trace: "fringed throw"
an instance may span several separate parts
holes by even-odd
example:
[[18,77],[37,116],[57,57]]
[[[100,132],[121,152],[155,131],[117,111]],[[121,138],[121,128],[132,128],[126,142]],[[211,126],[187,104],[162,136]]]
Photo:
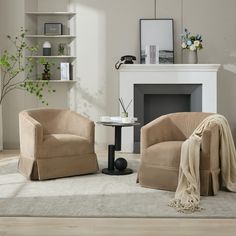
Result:
[[192,135],[182,144],[179,171],[178,185],[175,194],[175,198],[170,201],[168,205],[177,209],[177,211],[185,213],[190,213],[201,210],[200,203],[200,173],[199,169],[200,165],[200,149],[202,137],[204,130],[213,124],[217,124],[219,128],[220,136],[220,153],[221,171],[222,185],[231,191],[236,192],[236,155],[234,143],[230,128],[228,123],[225,117],[221,115],[215,114],[204,119],[200,124],[194,131]]

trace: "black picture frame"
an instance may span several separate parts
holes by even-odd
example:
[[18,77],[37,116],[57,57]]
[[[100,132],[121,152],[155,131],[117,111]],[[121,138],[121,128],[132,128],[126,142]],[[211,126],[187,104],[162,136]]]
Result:
[[63,24],[61,23],[44,23],[44,34],[47,35],[63,35]]
[[[140,36],[140,62],[141,64],[145,64],[145,50],[143,45],[148,44],[154,44],[151,42],[158,41],[160,38],[160,45],[157,45],[160,47],[159,56],[159,63],[162,64],[173,64],[175,63],[174,50],[174,22],[173,18],[167,18],[145,19],[145,18],[139,20]],[[148,29],[143,27],[150,27],[150,29],[155,29],[151,31],[150,32],[150,39],[147,39],[148,35],[143,35],[147,33]],[[163,40],[167,40],[167,43],[163,43]],[[165,24],[167,27],[165,29]],[[166,32],[163,30],[166,29]],[[153,26],[156,25],[156,27]]]

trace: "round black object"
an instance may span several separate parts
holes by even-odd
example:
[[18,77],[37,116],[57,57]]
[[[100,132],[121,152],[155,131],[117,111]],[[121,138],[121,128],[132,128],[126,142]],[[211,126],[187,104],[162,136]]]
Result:
[[120,171],[125,170],[127,168],[127,164],[128,164],[126,160],[127,159],[121,158],[119,158],[115,160],[115,165],[116,169],[118,169]]

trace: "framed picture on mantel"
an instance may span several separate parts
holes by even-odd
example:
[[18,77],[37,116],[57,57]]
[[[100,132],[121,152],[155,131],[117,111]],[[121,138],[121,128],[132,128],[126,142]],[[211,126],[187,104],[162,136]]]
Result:
[[173,64],[174,62],[174,30],[173,19],[140,19],[140,63],[143,64]]

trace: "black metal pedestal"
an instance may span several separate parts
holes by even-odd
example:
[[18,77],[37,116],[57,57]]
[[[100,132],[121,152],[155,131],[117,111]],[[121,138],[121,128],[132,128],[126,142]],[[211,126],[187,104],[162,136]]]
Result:
[[121,149],[121,130],[122,126],[115,126],[115,145],[108,145],[108,168],[104,168],[102,171],[102,173],[110,175],[125,175],[133,173],[133,170],[128,168],[125,169],[121,171],[116,169],[115,168],[114,161],[115,163],[115,151],[120,151]]
[[129,168],[124,169],[126,170],[120,171],[116,169],[112,170],[107,169],[109,168],[104,168],[102,171],[102,173],[110,175],[123,175],[132,174],[133,172],[133,170]]

